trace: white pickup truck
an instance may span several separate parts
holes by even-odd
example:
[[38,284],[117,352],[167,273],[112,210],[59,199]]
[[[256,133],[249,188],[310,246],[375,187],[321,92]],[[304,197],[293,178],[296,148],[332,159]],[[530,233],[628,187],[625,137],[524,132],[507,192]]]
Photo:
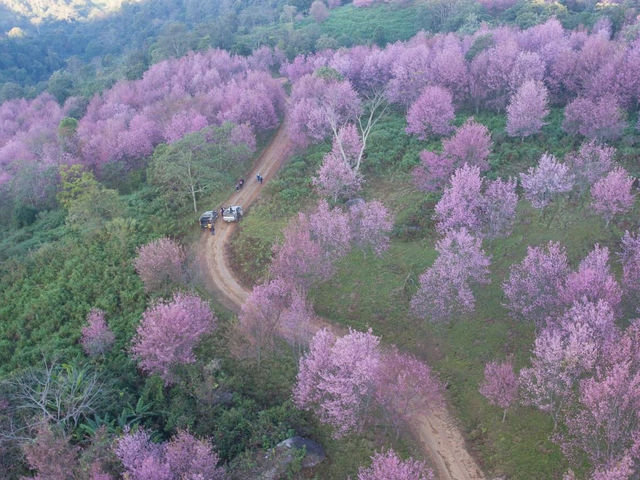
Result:
[[243,214],[243,210],[241,206],[235,205],[236,206],[231,206],[223,210],[223,215],[222,217],[225,222],[235,222],[239,221]]

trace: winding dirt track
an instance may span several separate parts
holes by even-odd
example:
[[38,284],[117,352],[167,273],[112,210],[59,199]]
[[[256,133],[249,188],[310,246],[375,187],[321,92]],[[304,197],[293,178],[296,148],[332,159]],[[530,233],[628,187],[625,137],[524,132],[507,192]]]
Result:
[[[431,459],[441,480],[484,480],[484,476],[475,461],[468,452],[463,438],[448,410],[445,408],[435,412],[424,413],[416,412],[410,422],[412,433],[422,446],[424,451]],[[227,261],[227,247],[237,224],[217,220],[215,236],[203,232],[198,247],[199,264],[208,266],[205,273],[208,284],[225,306],[237,312],[250,292],[239,282]],[[286,120],[280,127],[272,141],[262,153],[247,178],[245,186],[241,191],[235,193],[226,201],[225,205],[241,205],[246,210],[257,198],[262,187],[256,180],[256,174],[260,173],[264,178],[265,184],[273,177],[292,153],[292,144],[286,134]],[[335,333],[342,333],[342,329],[318,317],[315,325],[319,328],[328,327]]]

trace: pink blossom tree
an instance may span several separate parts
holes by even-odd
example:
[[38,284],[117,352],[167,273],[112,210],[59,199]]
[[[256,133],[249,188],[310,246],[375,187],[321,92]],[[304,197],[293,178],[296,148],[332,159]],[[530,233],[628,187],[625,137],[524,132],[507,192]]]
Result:
[[578,392],[577,388],[582,380],[591,376],[603,365],[611,348],[614,348],[620,337],[620,333],[615,323],[613,311],[608,303],[602,300],[597,303],[582,301],[576,303],[563,315],[554,321],[550,321],[545,328],[541,330],[535,341],[532,360],[532,367],[524,369],[520,372],[520,382],[522,387],[524,402],[551,413],[556,424],[567,409],[571,410],[575,404]]
[[580,263],[578,270],[569,274],[559,293],[564,302],[568,305],[582,299],[595,303],[600,300],[606,301],[614,311],[618,309],[622,296],[622,292],[609,267],[609,251],[607,247],[600,247],[597,243],[594,248]]
[[219,457],[212,449],[208,441],[198,439],[184,431],[180,431],[167,443],[156,444],[151,441],[149,433],[141,429],[133,433],[127,431],[115,442],[114,451],[124,467],[126,478],[132,480],[180,480],[188,478],[212,480],[223,480],[227,478],[224,468],[218,467]]
[[275,350],[281,327],[281,317],[291,301],[291,285],[281,278],[276,277],[267,283],[255,286],[246,301],[242,304],[237,326],[238,332],[246,342],[248,347],[242,352],[256,357],[259,363],[264,355]]
[[427,365],[411,355],[399,352],[397,349],[393,348],[384,355],[376,378],[375,393],[376,401],[387,415],[399,435],[401,425],[405,423],[415,411],[423,412],[440,408],[444,403],[442,392],[442,386],[432,371]]
[[640,434],[640,375],[637,362],[623,361],[611,364],[597,372],[595,376],[584,380],[580,387],[579,407],[567,419],[568,432],[562,439],[562,447],[568,453],[585,452],[595,468],[594,478],[603,479],[624,479],[633,478],[640,460],[638,445]]
[[280,325],[279,329],[282,336],[291,346],[299,356],[303,349],[307,347],[314,333],[314,328],[312,322],[315,316],[312,307],[307,301],[305,293],[295,289],[291,294],[291,299],[289,305],[280,315]]
[[310,7],[309,13],[316,22],[321,23],[325,21],[329,16],[329,12],[327,7],[325,3],[321,0],[314,0]]
[[288,130],[291,137],[298,145],[304,145],[310,141],[318,143],[330,135],[337,136],[340,127],[356,120],[361,113],[361,101],[349,81],[322,78],[310,75],[305,75],[294,83],[290,101]]
[[515,179],[511,178],[506,180],[498,179],[489,183],[484,193],[482,212],[483,233],[489,238],[505,237],[511,233],[516,213],[516,209],[518,202],[518,196],[516,192],[517,182]]
[[327,252],[320,243],[313,238],[308,217],[301,212],[298,217],[294,218],[284,230],[284,237],[282,241],[274,246],[274,259],[271,265],[270,271],[273,276],[283,279],[291,285],[295,285],[305,291],[316,282],[327,280],[332,274],[334,270],[333,264],[327,261]]
[[105,312],[99,309],[91,309],[87,316],[87,325],[82,328],[82,334],[81,343],[86,353],[91,356],[94,356],[106,353],[111,347],[115,339],[115,335],[109,328],[105,320]]
[[348,213],[345,213],[342,208],[336,206],[331,209],[325,200],[321,200],[318,204],[315,210],[308,214],[308,222],[311,238],[320,245],[325,254],[326,261],[331,263],[341,258],[347,254],[351,246],[352,235],[352,229],[356,228]]
[[479,389],[480,393],[488,400],[490,404],[498,406],[503,409],[503,416],[502,421],[504,422],[508,408],[512,406],[517,399],[518,391],[518,379],[514,372],[512,362],[506,362],[500,363],[494,362],[490,362],[485,365],[484,376],[484,380]]
[[419,155],[421,163],[413,169],[412,173],[414,184],[419,190],[427,192],[433,192],[438,191],[441,187],[447,183],[451,175],[454,171],[454,163],[453,159],[435,153],[430,151],[424,150]]
[[224,480],[227,478],[224,468],[217,466],[219,459],[218,455],[213,451],[210,443],[206,440],[201,440],[197,438],[185,431],[180,431],[165,445],[165,458],[174,477],[177,480],[188,478],[196,478],[210,480]]
[[41,422],[36,431],[36,436],[33,442],[27,443],[22,447],[25,456],[30,469],[36,472],[34,479],[41,480],[69,480],[73,475],[73,470],[76,465],[79,451],[78,447],[70,445],[68,440],[61,434],[53,430],[51,426],[45,422]]
[[332,199],[334,203],[341,199],[349,199],[361,189],[362,179],[361,175],[356,171],[346,162],[339,156],[331,152],[325,156],[317,176],[313,178],[313,184],[317,187],[319,194]]
[[546,247],[528,247],[526,256],[521,263],[512,265],[509,277],[502,286],[507,300],[506,307],[517,317],[540,324],[549,316],[556,314],[561,309],[562,303],[558,294],[569,272],[569,267],[565,250],[559,243],[549,242]]
[[163,378],[166,384],[171,384],[174,380],[173,370],[175,366],[195,362],[194,348],[202,336],[214,330],[216,319],[208,304],[195,295],[176,293],[172,300],[167,302],[159,301],[153,304],[144,312],[141,323],[138,327],[131,349],[134,356],[139,362],[139,366],[146,372],[158,374]]
[[432,471],[428,469],[425,463],[417,461],[411,458],[404,460],[400,459],[393,450],[386,450],[388,451],[378,452],[372,456],[372,464],[369,468],[360,467],[358,474],[358,480],[434,480],[434,475]]
[[451,138],[443,140],[443,156],[452,160],[454,165],[457,167],[467,164],[477,166],[482,173],[490,168],[486,160],[491,150],[492,143],[490,134],[487,127],[477,122],[470,116],[462,126],[456,128],[454,135]]
[[620,258],[623,269],[623,279],[624,287],[628,294],[633,297],[640,291],[640,234],[626,231],[621,240],[622,248],[621,247]]
[[312,410],[318,417],[320,421],[333,427],[334,437],[338,438],[361,428],[369,416],[370,401],[373,397],[375,381],[381,358],[378,346],[380,340],[370,332],[364,333],[350,330],[349,334],[336,339],[328,330],[324,329],[315,334],[311,342],[308,353],[300,359],[299,370],[293,392],[294,403],[298,408]]
[[620,137],[626,124],[624,113],[619,106],[618,98],[610,94],[606,94],[597,100],[593,100],[585,98],[578,98],[565,107],[563,128],[567,133],[574,134],[580,134],[590,139],[603,141],[614,140]]
[[464,228],[458,231],[450,231],[435,245],[439,255],[434,264],[420,276],[420,288],[411,301],[411,311],[416,317],[427,319],[434,322],[448,321],[452,316],[473,311],[475,306],[475,300],[471,287],[471,283],[489,283],[488,268],[490,261],[481,247],[482,241],[473,237]]
[[456,230],[463,227],[474,233],[480,231],[482,224],[482,212],[483,202],[482,193],[483,181],[480,176],[480,172],[478,167],[465,164],[454,172],[450,180],[449,186],[445,189],[441,198],[434,208],[434,218],[437,222],[437,230],[442,234],[452,230]]
[[379,256],[389,248],[389,234],[393,226],[390,213],[382,203],[378,201],[356,203],[349,208],[349,218],[351,229],[351,239],[352,245],[363,250],[370,249]]
[[521,183],[525,193],[525,198],[530,201],[534,208],[542,209],[546,206],[557,196],[563,193],[570,192],[573,187],[573,178],[567,166],[556,161],[555,156],[548,154],[543,154],[536,168],[530,167],[526,173],[521,173],[520,176]]
[[361,189],[362,177],[359,171],[359,167],[364,151],[364,146],[356,128],[352,123],[340,128],[333,142],[332,149],[324,158],[317,176],[313,180],[321,195],[329,197],[335,202],[340,198],[349,198]]
[[615,154],[614,148],[599,144],[594,141],[582,143],[579,151],[568,154],[565,158],[565,163],[569,166],[570,171],[574,178],[576,187],[582,192],[586,191],[597,181],[603,177],[613,169],[614,165],[613,159]]
[[479,168],[465,164],[454,172],[449,185],[445,190],[440,200],[435,207],[434,217],[437,222],[436,228],[441,233],[465,227],[476,235],[494,237],[505,235],[509,233],[514,219],[518,198],[515,192],[516,184],[515,180],[504,181],[500,179],[492,182],[485,188],[485,182],[480,176]]
[[616,167],[604,177],[594,183],[591,189],[592,202],[591,204],[594,210],[605,218],[607,225],[615,216],[626,213],[632,208],[634,201],[634,197],[631,190],[634,182],[634,178],[628,175],[627,171],[621,167]]
[[147,292],[161,292],[167,289],[173,285],[181,283],[184,277],[183,270],[183,266],[186,259],[184,249],[176,242],[166,237],[158,239],[138,248],[134,266],[138,274],[141,278]]
[[452,130],[451,123],[455,117],[451,93],[447,90],[441,87],[435,86],[429,86],[424,89],[420,96],[411,106],[407,114],[407,125],[406,129],[407,133],[416,135],[423,140],[433,135],[439,136],[448,134]]
[[546,88],[540,81],[526,80],[518,89],[512,97],[510,103],[507,108],[507,119],[506,132],[511,136],[523,138],[538,133],[544,124],[544,118],[548,115],[549,111],[547,106],[548,102],[548,93]]

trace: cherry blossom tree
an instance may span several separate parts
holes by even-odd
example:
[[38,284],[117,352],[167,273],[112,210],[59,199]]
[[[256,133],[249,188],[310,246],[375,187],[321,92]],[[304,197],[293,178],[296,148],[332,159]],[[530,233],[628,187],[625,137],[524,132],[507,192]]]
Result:
[[586,98],[578,98],[566,106],[564,116],[563,128],[567,133],[574,134],[580,134],[590,139],[602,141],[614,140],[620,137],[626,124],[624,113],[619,106],[618,98],[610,94],[606,94],[597,100],[593,100]]
[[548,115],[549,111],[547,107],[548,99],[548,93],[546,88],[540,81],[526,80],[518,89],[512,97],[510,103],[507,108],[507,123],[506,130],[509,135],[523,138],[538,133],[544,124],[544,118]]
[[145,245],[138,248],[134,266],[138,274],[141,278],[147,292],[158,292],[163,291],[173,285],[182,283],[184,279],[183,267],[186,258],[184,250],[177,242],[165,237],[153,241]]
[[349,334],[336,339],[328,330],[324,329],[315,334],[311,342],[308,353],[300,359],[299,371],[293,393],[294,403],[298,408],[312,410],[318,417],[321,422],[332,426],[335,439],[362,428],[369,415],[370,402],[373,397],[375,381],[381,358],[378,346],[379,338],[373,335],[370,331],[365,333],[350,330]]
[[504,422],[508,408],[512,406],[517,399],[518,391],[518,379],[514,372],[512,362],[506,362],[500,363],[494,362],[490,362],[485,365],[484,376],[484,380],[479,389],[480,393],[488,400],[490,404],[498,406],[503,409],[503,416],[502,421]]
[[327,7],[325,3],[321,0],[315,0],[311,5],[309,12],[310,14],[316,22],[321,23],[325,21],[329,16],[329,12]]
[[165,458],[173,475],[176,480],[187,478],[199,478],[209,480],[226,480],[226,475],[224,468],[217,466],[219,459],[218,455],[213,451],[211,445],[208,440],[200,440],[185,431],[180,431],[165,445]]
[[379,256],[389,248],[389,234],[393,226],[390,214],[384,205],[378,201],[356,203],[349,208],[349,218],[351,229],[351,241],[353,245],[364,250],[371,249],[375,254]]
[[478,167],[465,164],[454,172],[450,180],[449,186],[445,189],[441,198],[434,208],[434,217],[437,222],[437,230],[442,234],[452,230],[456,230],[463,227],[474,233],[480,231],[482,224],[482,214],[483,202],[482,193],[483,181],[480,176],[480,172]]
[[575,184],[579,191],[583,192],[587,190],[597,181],[603,177],[613,169],[614,165],[613,159],[615,154],[615,149],[605,145],[599,144],[594,141],[582,143],[579,151],[568,154],[565,158],[565,163],[569,166],[570,171],[574,178]]
[[353,225],[353,221],[348,214],[344,212],[342,208],[336,206],[331,209],[325,200],[321,200],[318,204],[315,210],[308,214],[308,219],[310,232],[312,239],[320,245],[328,262],[333,262],[341,258],[347,254],[351,246],[351,242],[353,234],[352,230],[358,227]]
[[464,228],[458,231],[450,231],[435,245],[439,255],[434,264],[420,276],[420,288],[411,301],[411,311],[415,316],[435,322],[449,321],[452,316],[473,311],[475,306],[475,300],[471,288],[471,283],[489,283],[488,277],[490,261],[481,247],[481,240],[473,237]]
[[634,182],[634,178],[628,175],[627,171],[621,167],[616,167],[605,176],[599,180],[595,182],[591,188],[592,203],[591,204],[594,210],[605,218],[607,225],[615,216],[626,213],[632,208],[634,201],[634,197],[631,190]]
[[480,176],[479,167],[466,165],[456,170],[450,180],[450,184],[445,190],[440,200],[435,207],[434,217],[437,221],[436,227],[441,234],[463,227],[480,236],[498,237],[509,233],[514,219],[518,198],[515,192],[516,184],[515,180],[504,181],[500,179],[492,182],[485,188],[485,182]]
[[517,182],[515,179],[511,178],[506,180],[498,179],[489,183],[484,193],[482,221],[483,225],[482,232],[489,238],[504,237],[510,234],[514,222],[518,200],[518,196],[516,192]]
[[445,403],[442,394],[442,386],[432,371],[427,365],[411,355],[399,352],[397,349],[393,348],[384,355],[376,378],[375,393],[376,401],[387,415],[399,434],[401,425],[409,419],[412,413],[418,411],[423,412],[439,408]]
[[113,450],[124,466],[126,478],[132,480],[148,480],[152,478],[160,480],[180,480],[188,478],[211,480],[223,480],[227,478],[225,470],[217,466],[219,458],[207,440],[199,440],[185,431],[179,431],[169,442],[157,444],[152,442],[149,433],[142,428],[133,433],[126,431],[116,442]]
[[243,353],[256,357],[259,363],[266,352],[274,352],[279,337],[281,326],[281,317],[291,302],[291,287],[284,279],[276,277],[267,283],[255,286],[246,301],[242,304],[237,326],[238,332],[247,343],[247,347]]
[[584,299],[594,303],[600,300],[606,301],[614,311],[618,309],[622,296],[622,292],[611,271],[608,264],[609,258],[609,251],[607,247],[600,247],[597,243],[593,249],[580,263],[578,270],[569,274],[559,294],[566,304],[570,305],[579,300]]
[[216,319],[208,304],[195,295],[177,293],[170,302],[158,301],[151,305],[144,313],[133,342],[131,349],[134,356],[139,362],[139,366],[146,372],[159,374],[167,385],[174,382],[173,368],[178,365],[191,363],[195,362],[194,348],[202,336],[214,330]]
[[106,353],[111,347],[115,339],[115,335],[109,328],[105,320],[105,312],[99,309],[91,309],[87,316],[87,325],[82,328],[82,334],[81,343],[86,353],[91,356],[94,356]]
[[452,131],[451,123],[455,117],[451,93],[447,90],[438,86],[429,86],[424,89],[420,96],[411,106],[407,114],[407,125],[406,129],[407,133],[416,135],[423,140],[432,135],[445,135]]
[[291,137],[298,145],[305,145],[309,141],[318,142],[330,135],[336,137],[340,128],[345,125],[356,120],[362,111],[361,102],[356,92],[348,81],[325,78],[313,75],[305,75],[294,83],[290,101],[288,130]]
[[578,399],[566,418],[567,432],[559,438],[564,451],[570,454],[578,452],[585,453],[594,467],[594,478],[602,479],[615,478],[631,478],[640,460],[640,454],[637,447],[640,434],[640,419],[638,415],[640,404],[640,374],[638,362],[638,322],[636,319],[624,334],[608,344],[609,349],[592,376],[583,380],[580,384]]
[[28,464],[31,470],[36,472],[34,479],[41,480],[68,480],[73,477],[73,470],[77,462],[79,448],[74,446],[70,445],[68,439],[63,436],[60,432],[53,430],[51,426],[45,422],[39,425],[36,431],[36,436],[33,442],[27,443],[22,447]]
[[427,192],[433,192],[438,191],[441,187],[447,183],[450,177],[455,170],[454,166],[455,162],[452,158],[429,151],[425,150],[419,154],[421,163],[413,169],[412,174],[414,183],[418,189]]
[[622,248],[621,247],[620,258],[623,269],[623,278],[624,286],[628,293],[634,295],[640,292],[640,234],[626,231],[621,240]]
[[557,162],[554,156],[549,154],[543,154],[536,168],[530,167],[526,173],[521,173],[520,176],[521,183],[525,193],[525,198],[530,201],[534,208],[542,209],[546,206],[557,196],[571,191],[573,187],[573,177],[570,172],[568,166]]
[[456,129],[454,135],[450,138],[442,141],[443,151],[442,156],[452,160],[454,165],[457,167],[467,164],[477,166],[482,173],[490,168],[486,160],[491,150],[492,143],[490,134],[488,128],[482,124],[478,123],[471,117],[466,120],[464,124]]
[[369,468],[360,467],[358,474],[358,480],[434,480],[435,476],[431,470],[427,468],[426,464],[410,458],[406,460],[401,460],[395,452],[396,451],[390,450],[375,453],[372,457],[372,464]]
[[311,322],[315,316],[312,307],[308,302],[305,293],[295,289],[291,294],[291,298],[289,306],[280,314],[280,334],[292,347],[299,355],[303,349],[307,347],[314,333],[314,328]]
[[349,198],[361,189],[362,177],[358,169],[364,150],[362,142],[355,127],[350,124],[341,128],[333,142],[332,150],[325,156],[317,176],[313,180],[321,195],[331,197],[335,203],[340,198]]
[[274,257],[270,270],[272,276],[283,279],[290,284],[307,291],[310,286],[317,282],[326,280],[333,274],[334,268],[332,262],[327,261],[327,252],[320,243],[313,238],[308,217],[301,212],[298,217],[294,218],[284,230],[284,237],[282,241],[274,246]]
[[512,265],[509,277],[502,286],[507,300],[506,306],[512,314],[522,319],[540,324],[549,316],[556,314],[561,309],[562,303],[558,294],[569,273],[569,267],[565,250],[559,243],[549,242],[546,247],[528,247],[526,256],[521,263]]
[[584,300],[576,303],[563,315],[557,320],[549,322],[545,328],[541,330],[536,339],[531,362],[533,366],[520,371],[520,382],[522,387],[524,402],[551,413],[556,424],[567,409],[571,410],[575,404],[580,383],[583,379],[591,377],[603,363],[620,338],[620,333],[615,323],[613,311],[608,303],[602,300],[595,304]]

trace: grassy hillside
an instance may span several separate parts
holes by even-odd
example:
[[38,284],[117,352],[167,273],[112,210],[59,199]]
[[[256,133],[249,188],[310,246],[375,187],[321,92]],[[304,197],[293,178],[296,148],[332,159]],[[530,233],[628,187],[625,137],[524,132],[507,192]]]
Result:
[[[508,238],[485,241],[483,246],[492,259],[490,284],[475,289],[476,309],[473,314],[454,319],[447,325],[437,325],[413,318],[409,312],[409,302],[419,285],[419,275],[434,261],[436,236],[431,218],[437,195],[419,193],[412,184],[410,168],[417,163],[417,153],[424,147],[439,147],[410,139],[404,133],[404,117],[392,113],[381,121],[372,136],[364,166],[367,181],[363,196],[379,199],[395,213],[395,222],[391,248],[380,258],[355,251],[339,263],[336,275],[328,282],[312,290],[311,297],[316,312],[336,323],[362,330],[370,328],[386,342],[397,345],[428,361],[438,372],[471,448],[489,473],[520,479],[561,478],[568,465],[558,446],[550,441],[554,422],[549,417],[532,408],[518,407],[510,411],[504,424],[501,410],[488,404],[478,391],[485,363],[494,359],[512,358],[516,369],[527,366],[534,338],[534,327],[511,319],[503,305],[502,283],[508,275],[510,266],[525,257],[527,245],[541,245],[553,239],[565,245],[570,263],[573,267],[598,243],[609,247],[616,272],[615,254],[625,228],[633,228],[634,213],[609,226],[591,211],[586,198],[570,198],[554,204],[541,213],[521,199],[513,232]],[[255,264],[239,266],[247,281],[257,281],[266,270],[271,244],[278,236],[287,215],[283,207],[290,189],[309,180],[318,164],[318,156],[323,147],[317,146],[282,170],[279,182],[272,186],[268,196],[243,222],[235,242]],[[580,145],[580,140],[559,133],[560,112],[554,112],[540,136],[523,141],[505,137],[503,116],[486,114],[475,118],[490,127],[494,144],[489,177],[514,175],[534,164],[545,150],[560,156]],[[619,158],[631,171],[638,172],[632,146],[638,139],[631,131],[626,145],[619,144]],[[285,181],[296,173],[297,183]],[[263,213],[281,211],[281,215],[270,216]],[[465,113],[456,120],[461,123]]]

